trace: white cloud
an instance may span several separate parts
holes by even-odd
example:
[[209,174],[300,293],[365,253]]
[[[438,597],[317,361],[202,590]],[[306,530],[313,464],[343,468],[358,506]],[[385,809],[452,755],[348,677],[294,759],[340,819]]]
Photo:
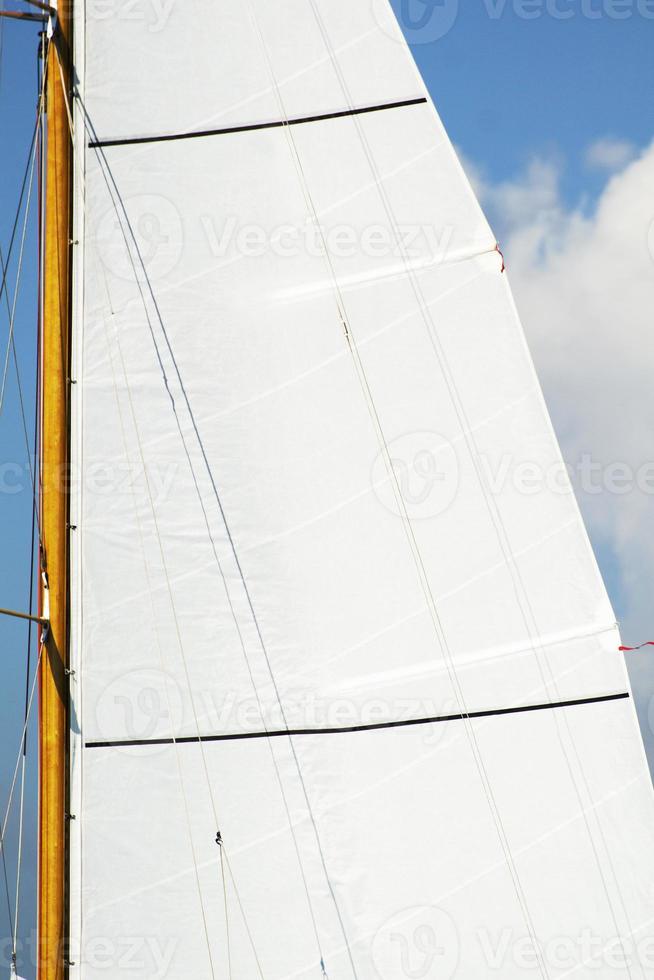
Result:
[[611,172],[619,171],[634,159],[637,153],[637,149],[630,141],[606,137],[596,141],[589,146],[586,152],[585,159],[586,164],[591,168]]
[[[623,637],[633,643],[654,638],[654,495],[645,491],[654,485],[654,230],[654,145],[609,180],[591,216],[565,206],[558,188],[562,168],[556,161],[534,160],[519,179],[492,189],[477,178],[476,184],[502,244],[521,315],[566,459],[574,465],[586,454],[602,465],[623,464],[640,477],[645,489],[635,486],[626,493],[577,491],[595,547],[616,557],[614,599],[621,599]],[[654,653],[628,655],[642,721],[646,718],[654,690]],[[650,730],[645,732],[654,765],[654,739]]]

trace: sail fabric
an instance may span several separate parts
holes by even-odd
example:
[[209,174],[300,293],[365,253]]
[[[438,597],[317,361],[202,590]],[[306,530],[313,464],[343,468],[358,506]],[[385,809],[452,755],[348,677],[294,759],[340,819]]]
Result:
[[71,979],[95,980],[128,965],[133,977],[226,979],[456,977],[654,977],[648,949],[654,880],[654,800],[613,614],[571,490],[493,237],[386,2],[363,0],[246,0],[208,5],[197,0],[110,18],[78,0],[76,13],[76,246],[73,331],[72,664]]

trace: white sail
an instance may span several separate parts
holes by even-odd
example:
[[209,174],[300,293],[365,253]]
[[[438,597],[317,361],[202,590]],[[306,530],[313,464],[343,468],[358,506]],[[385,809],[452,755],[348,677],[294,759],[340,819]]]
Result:
[[652,919],[654,803],[613,614],[569,485],[492,236],[386,3],[357,0],[250,0],[162,5],[159,15],[110,16],[77,0],[76,14],[76,230],[73,417],[72,690],[71,977],[96,980],[129,965],[133,978],[373,978],[426,977],[653,977],[642,951]]

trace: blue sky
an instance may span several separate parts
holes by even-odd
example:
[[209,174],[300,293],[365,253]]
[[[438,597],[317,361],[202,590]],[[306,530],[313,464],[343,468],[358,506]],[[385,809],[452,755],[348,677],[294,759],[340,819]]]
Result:
[[[588,147],[607,138],[645,151],[654,136],[652,97],[654,90],[654,4],[641,0],[528,0],[460,0],[393,0],[397,13],[412,43],[414,54],[451,136],[486,187],[500,184],[519,187],[534,160],[541,161],[544,176],[553,181],[549,212],[591,215],[613,174],[606,168],[588,165]],[[6,250],[34,118],[37,26],[5,21],[0,98],[1,165],[0,196],[0,241]],[[20,423],[15,378],[11,372],[6,403],[0,422],[0,605],[26,609],[29,583],[29,536],[30,496],[26,452]],[[3,675],[0,721],[0,786],[4,808],[21,731],[25,677],[25,628],[3,619],[0,623]],[[35,237],[32,223],[16,332],[27,403],[33,404],[35,315]],[[616,542],[589,505],[591,533],[614,604],[621,618],[626,617],[633,630],[646,628],[644,621],[629,612],[628,582]],[[25,888],[21,934],[24,938],[34,926],[35,862],[35,791],[33,761],[27,801]],[[544,363],[545,387],[559,431],[568,427],[569,402],[557,401],[555,380]],[[498,237],[512,239],[516,232],[499,200],[489,195],[489,205]],[[654,669],[641,659],[634,679],[645,718]],[[7,332],[7,315],[0,312],[0,346],[3,356]],[[9,935],[6,917],[0,910],[0,938]],[[538,199],[539,188],[532,180],[526,200]],[[6,967],[7,945],[0,946],[0,972]],[[22,973],[30,980],[34,974],[27,957]],[[16,837],[12,832],[7,843],[11,852]],[[421,18],[425,23],[419,31],[414,27]]]
[[[592,140],[609,135],[628,139],[643,147],[652,140],[651,94],[654,89],[654,60],[651,56],[654,33],[654,21],[640,17],[636,1],[626,9],[632,15],[626,20],[615,20],[607,13],[594,20],[584,16],[583,9],[611,11],[611,3],[558,0],[558,9],[574,12],[572,18],[560,20],[547,13],[556,4],[534,1],[534,19],[523,19],[517,0],[469,0],[457,4],[447,0],[431,3],[436,11],[454,7],[458,12],[452,28],[437,42],[413,44],[413,52],[452,139],[472,161],[482,164],[492,180],[507,180],[534,152],[560,152],[566,159],[565,193],[568,200],[598,193],[601,184],[580,165],[584,149]],[[393,5],[404,25],[426,8],[422,0],[395,0]]]

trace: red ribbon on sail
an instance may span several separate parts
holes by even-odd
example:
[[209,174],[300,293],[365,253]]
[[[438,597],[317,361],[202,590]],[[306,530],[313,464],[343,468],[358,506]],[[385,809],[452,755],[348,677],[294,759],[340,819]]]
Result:
[[648,641],[637,646],[633,647],[624,646],[620,646],[619,649],[622,652],[632,652],[640,650],[648,646],[654,646],[654,641]]

